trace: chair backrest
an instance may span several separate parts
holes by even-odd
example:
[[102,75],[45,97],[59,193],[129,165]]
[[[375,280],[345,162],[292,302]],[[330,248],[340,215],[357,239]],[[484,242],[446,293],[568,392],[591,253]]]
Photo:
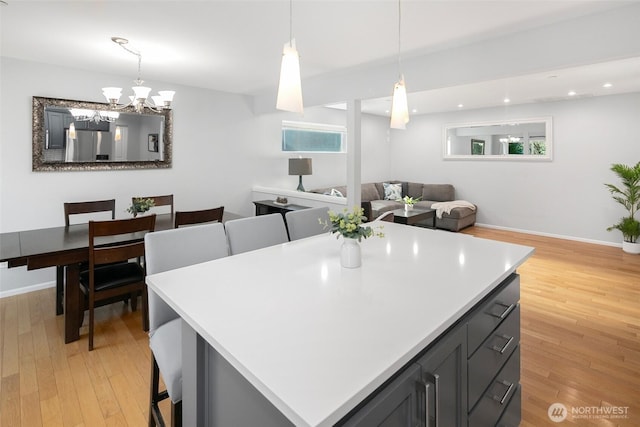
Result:
[[[146,274],[154,274],[223,257],[228,255],[227,241],[223,223],[213,223],[173,229],[151,233],[145,235],[145,252]],[[148,288],[149,308],[149,331],[151,335],[161,325],[178,317],[176,313],[152,290]]]
[[94,268],[100,265],[123,261],[144,256],[144,234],[154,231],[155,225],[155,214],[152,215],[129,219],[114,220],[108,221],[89,221],[89,258],[90,278],[93,274]]
[[173,216],[174,212],[174,200],[173,194],[170,195],[152,196],[132,197],[132,205],[134,200],[138,198],[147,199],[152,199],[154,202],[154,207],[165,206],[170,206],[170,212]]
[[225,227],[229,244],[230,254],[233,255],[287,242],[288,238],[284,220],[280,213],[273,213],[275,214],[262,215],[232,220],[226,222]]
[[314,208],[290,211],[285,214],[285,218],[290,240],[295,240],[321,234],[325,232],[329,232],[329,228],[325,228],[325,224],[329,222],[328,207],[320,207]]
[[111,199],[109,200],[78,202],[68,202],[64,203],[65,226],[70,226],[70,215],[104,212],[111,211],[111,220],[115,219],[115,199]]
[[222,222],[224,210],[224,206],[217,207],[217,208],[193,211],[176,211],[175,216],[175,229],[183,225],[187,225],[211,222]]

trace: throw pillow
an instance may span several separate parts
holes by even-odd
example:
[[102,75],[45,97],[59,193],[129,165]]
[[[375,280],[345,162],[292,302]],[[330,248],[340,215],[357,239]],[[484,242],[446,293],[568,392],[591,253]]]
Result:
[[331,196],[344,197],[344,196],[339,190],[332,188],[330,194]]
[[387,200],[394,200],[394,201],[402,199],[402,184],[398,183],[393,184],[391,183],[383,183],[384,191],[384,199]]

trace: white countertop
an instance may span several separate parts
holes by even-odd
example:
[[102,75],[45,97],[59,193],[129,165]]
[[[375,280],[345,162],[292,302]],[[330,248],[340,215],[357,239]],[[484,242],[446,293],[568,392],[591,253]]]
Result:
[[277,408],[297,426],[327,426],[335,423],[424,348],[507,277],[533,253],[533,248],[476,238],[468,235],[408,226],[384,222],[384,238],[373,237],[362,241],[362,268],[347,269],[340,267],[340,248],[342,240],[326,234],[193,266],[148,276],[147,283],[181,315],[185,321],[222,355]]

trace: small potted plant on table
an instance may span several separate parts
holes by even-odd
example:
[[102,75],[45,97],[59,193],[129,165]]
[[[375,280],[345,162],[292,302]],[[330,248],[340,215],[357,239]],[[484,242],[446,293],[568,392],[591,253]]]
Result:
[[155,206],[154,200],[150,198],[134,198],[131,206],[127,210],[127,212],[131,213],[135,219],[139,213],[145,213],[151,208]]
[[612,195],[613,199],[624,207],[627,211],[628,215],[620,219],[618,223],[612,226],[607,228],[608,232],[615,229],[620,231],[623,235],[623,242],[622,247],[624,252],[635,254],[640,254],[640,243],[637,242],[640,235],[640,223],[635,217],[636,213],[640,210],[640,161],[634,166],[630,166],[622,164],[613,164],[610,169],[619,176],[622,182],[622,188],[612,184],[605,184]]
[[412,210],[414,208],[414,204],[417,203],[420,199],[420,197],[416,198],[410,197],[411,196],[406,196],[400,200],[404,203],[404,207],[406,211]]

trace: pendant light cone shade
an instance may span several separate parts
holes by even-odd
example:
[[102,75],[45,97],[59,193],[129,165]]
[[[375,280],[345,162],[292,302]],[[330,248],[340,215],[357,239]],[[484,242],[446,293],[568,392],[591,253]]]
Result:
[[407,94],[404,79],[402,76],[399,81],[394,86],[391,115],[390,127],[394,129],[406,129],[406,125],[409,121],[409,116]]
[[303,104],[301,84],[299,56],[295,46],[295,41],[294,39],[284,45],[278,91],[276,108],[280,110],[294,112],[303,114]]

